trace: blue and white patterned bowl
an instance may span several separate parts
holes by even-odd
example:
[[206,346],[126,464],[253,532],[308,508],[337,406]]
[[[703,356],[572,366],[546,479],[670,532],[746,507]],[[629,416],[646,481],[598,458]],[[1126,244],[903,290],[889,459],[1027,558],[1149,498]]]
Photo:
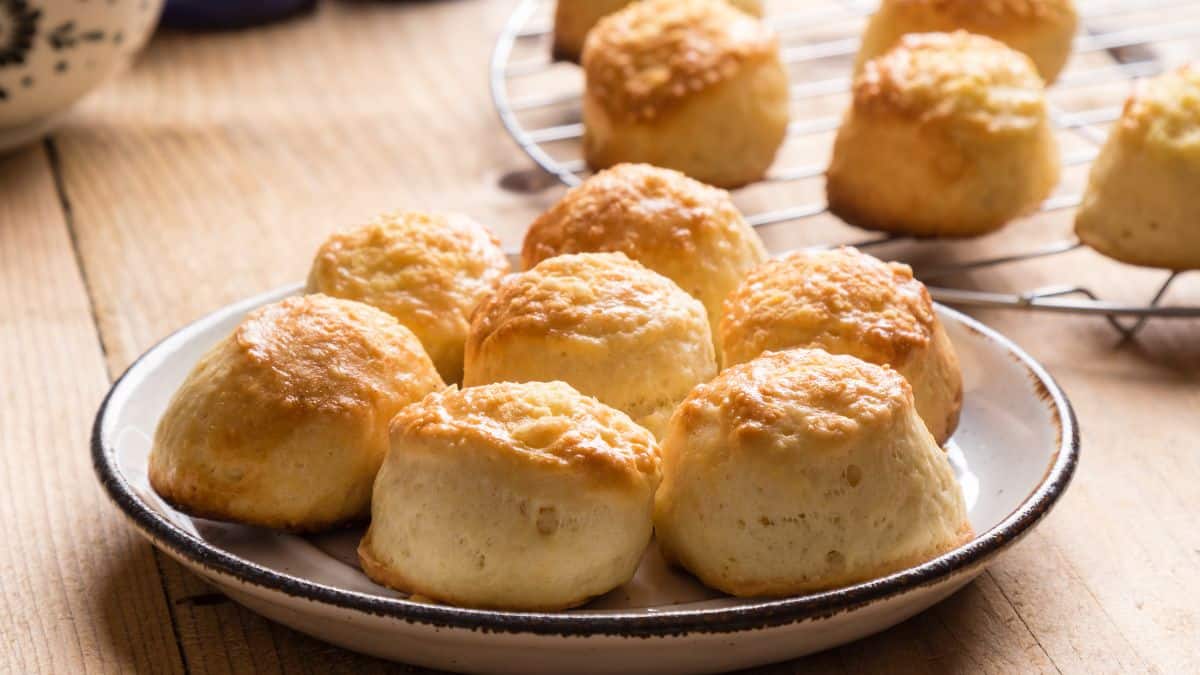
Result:
[[163,0],[0,0],[0,152],[37,138],[50,129],[74,103],[109,77],[140,48],[156,24]]

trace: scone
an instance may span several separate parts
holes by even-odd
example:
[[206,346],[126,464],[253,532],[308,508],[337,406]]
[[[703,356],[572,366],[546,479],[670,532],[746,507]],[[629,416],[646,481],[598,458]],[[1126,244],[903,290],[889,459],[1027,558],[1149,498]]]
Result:
[[827,197],[831,211],[853,226],[915,236],[965,237],[985,234],[1034,209],[1052,190],[1059,177],[1059,152],[1047,114],[1042,82],[1028,57],[992,39],[961,32],[906,35],[895,49],[868,63],[853,84],[853,101],[837,134],[827,175]]
[[1200,269],[1200,65],[1194,64],[1140,83],[1091,169],[1089,184],[1076,218],[1075,229],[1081,241],[1105,255],[1132,264],[1179,270]]
[[548,258],[566,253],[618,251],[676,282],[684,290],[704,304],[715,336],[723,301],[750,269],[768,258],[762,242],[732,202],[727,192],[701,184],[678,172],[642,164],[621,164],[597,174],[572,190],[534,222],[525,236],[522,252],[523,265],[527,269]]
[[582,116],[584,125],[583,152],[592,169],[602,169],[623,162],[640,162],[675,169],[708,184],[731,189],[763,178],[786,134],[789,112],[789,86],[775,34],[757,19],[719,0],[642,0],[602,19],[588,35],[583,54],[585,81]]
[[587,253],[553,257],[522,273],[507,277],[475,313],[466,348],[464,387],[496,382],[563,381],[628,415],[659,436],[677,403],[697,384],[711,378],[717,370],[709,325],[703,305],[672,282],[620,253]]
[[662,448],[663,480],[656,497],[654,524],[657,542],[665,558],[685,568],[710,587],[738,596],[785,596],[840,587],[876,578],[928,561],[968,541],[972,536],[963,496],[948,460],[917,416],[908,383],[893,370],[820,350],[801,349],[770,353],[722,372],[713,382],[696,388],[675,412]]
[[388,312],[416,334],[447,383],[461,381],[464,344],[472,311],[510,268],[497,238],[487,229],[466,216],[412,212],[387,213],[362,226],[335,233],[324,242],[316,254],[308,279],[308,291],[364,302]]
[[866,62],[888,51],[906,34],[963,30],[993,38],[1030,57],[1042,78],[1048,83],[1055,80],[1070,56],[1079,18],[1072,0],[883,0],[867,24],[856,61],[855,72],[860,72]]
[[369,577],[384,585],[450,604],[478,608],[538,611],[557,610],[579,605],[630,580],[651,537],[653,496],[660,479],[659,449],[653,436],[621,413],[559,382],[547,383],[502,383],[434,394],[400,412],[391,425],[391,448],[375,482],[371,525],[358,550],[362,567]]
[[768,262],[753,271],[726,301],[719,332],[726,365],[749,361],[762,353],[796,347],[818,347],[837,354],[850,354],[874,364],[891,366],[911,383],[918,412],[939,444],[948,441],[957,426],[962,402],[962,378],[957,354],[934,310],[928,291],[905,264],[883,262],[851,248],[817,252],[799,252]]
[[232,333],[214,346],[197,364],[173,396],[157,427],[149,460],[149,478],[154,491],[175,507],[194,516],[311,533],[368,516],[372,483],[388,447],[388,421],[403,407],[445,386],[416,337],[390,315],[365,304],[318,295],[289,298],[254,311]]
[[[633,0],[557,0],[554,23],[553,57],[557,59],[577,62],[580,58],[587,33],[600,19],[628,5]],[[755,16],[762,16],[763,10],[761,0],[727,0],[732,6]]]

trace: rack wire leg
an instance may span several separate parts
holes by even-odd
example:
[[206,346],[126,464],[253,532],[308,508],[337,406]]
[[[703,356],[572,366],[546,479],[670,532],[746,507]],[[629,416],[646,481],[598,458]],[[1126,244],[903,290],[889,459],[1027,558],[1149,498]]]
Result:
[[[1122,342],[1126,342],[1132,340],[1143,328],[1149,319],[1150,315],[1144,315],[1133,324],[1127,328],[1118,323],[1119,329],[1122,334]],[[1153,308],[1158,306],[1173,282],[1181,275],[1181,271],[1172,271],[1157,291],[1148,305]]]

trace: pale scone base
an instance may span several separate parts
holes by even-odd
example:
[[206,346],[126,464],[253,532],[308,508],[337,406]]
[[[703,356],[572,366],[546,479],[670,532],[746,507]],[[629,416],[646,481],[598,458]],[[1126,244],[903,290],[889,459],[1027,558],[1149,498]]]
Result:
[[1119,131],[1106,144],[1093,167],[1083,202],[1076,216],[1075,231],[1081,241],[1103,255],[1128,264],[1179,271],[1200,269],[1200,204],[1195,193],[1200,186],[1200,166],[1177,158],[1150,156],[1144,147],[1123,145]]
[[967,543],[976,536],[970,522],[964,522],[957,534],[957,539],[945,547],[932,549],[923,553],[904,557],[859,573],[825,577],[820,582],[800,583],[729,583],[689,570],[672,556],[668,550],[659,548],[668,563],[691,574],[707,586],[734,596],[747,598],[760,597],[788,597],[835,589],[869,581],[922,564]]
[[976,237],[996,230],[1010,221],[1034,210],[1051,192],[1059,179],[1059,152],[1053,131],[1046,121],[1026,133],[990,135],[979,129],[977,137],[913,120],[884,116],[864,116],[852,110],[839,130],[827,176],[826,192],[830,212],[848,223],[864,229],[922,237]]
[[368,578],[381,585],[414,596],[420,596],[441,604],[478,609],[533,611],[561,611],[577,607],[587,603],[596,596],[586,595],[560,603],[548,604],[529,604],[519,608],[473,603],[463,598],[443,593],[433,592],[410,579],[399,570],[380,561],[370,550],[369,531],[357,548],[361,568]]

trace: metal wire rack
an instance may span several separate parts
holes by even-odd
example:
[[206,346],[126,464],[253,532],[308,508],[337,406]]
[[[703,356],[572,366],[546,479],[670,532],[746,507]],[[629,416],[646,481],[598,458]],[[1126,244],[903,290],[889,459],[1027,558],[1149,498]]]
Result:
[[[1196,0],[1080,0],[1081,30],[1075,40],[1072,64],[1048,91],[1051,117],[1063,148],[1063,165],[1083,176],[1107,136],[1104,127],[1118,119],[1132,79],[1155,75],[1180,63],[1200,57],[1200,3]],[[769,207],[743,210],[753,227],[793,226],[828,213],[822,194],[810,184],[823,180],[825,162],[797,161],[796,155],[812,156],[823,143],[828,150],[850,87],[849,73],[863,19],[874,9],[877,0],[774,0],[766,20],[780,33],[782,58],[792,72],[792,119],[776,165],[759,186],[779,186],[801,196]],[[502,124],[524,152],[547,174],[567,186],[578,185],[589,171],[579,152],[583,129],[579,116],[582,76],[575,65],[553,62],[548,45],[554,0],[520,0],[494,46],[490,70],[491,94]],[[1200,318],[1200,306],[1166,306],[1161,303],[1181,272],[1166,272],[1150,299],[1142,305],[1105,301],[1086,286],[1072,283],[1011,292],[996,292],[928,285],[934,298],[947,304],[1102,316],[1126,338],[1131,338],[1152,318]],[[1072,237],[1011,254],[933,267],[918,267],[918,276],[927,282],[952,275],[1068,253],[1084,246]],[[1064,185],[1039,207],[1042,213],[1073,209],[1080,201],[1079,186]],[[899,236],[879,236],[870,239],[843,242],[867,249],[913,239]],[[787,153],[789,145],[804,145],[805,153]]]

